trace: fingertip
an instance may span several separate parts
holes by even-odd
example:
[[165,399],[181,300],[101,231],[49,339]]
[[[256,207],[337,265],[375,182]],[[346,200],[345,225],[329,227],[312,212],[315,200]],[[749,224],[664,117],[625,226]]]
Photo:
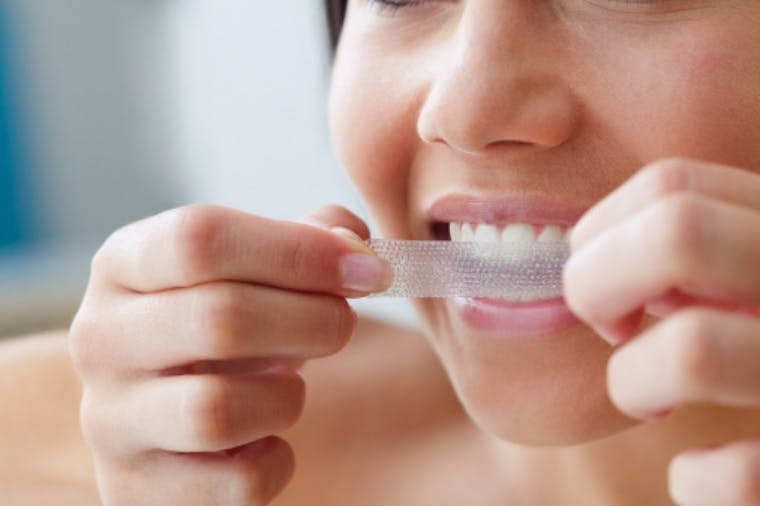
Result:
[[358,252],[356,253],[349,253],[343,256],[340,268],[342,285],[344,289],[354,292],[369,294],[372,293],[378,293],[386,290],[392,281],[393,273],[390,264],[384,259],[372,252],[366,253]]
[[336,205],[329,205],[310,212],[297,221],[324,229],[329,230],[337,227],[349,230],[361,240],[367,239],[370,235],[369,228],[362,219],[344,207]]
[[[705,498],[705,484],[710,490],[710,485],[701,472],[704,462],[703,458],[709,456],[710,452],[717,448],[717,445],[710,445],[709,447],[689,449],[678,454],[671,460],[668,466],[668,488],[670,496],[679,504],[689,504],[697,497]],[[702,504],[711,504],[711,502],[706,502]]]
[[347,241],[352,250],[370,253],[371,250],[364,240],[353,230],[342,226],[330,227],[330,232],[334,233]]
[[246,462],[250,472],[261,477],[257,480],[252,480],[247,491],[239,496],[255,499],[256,503],[268,504],[281,493],[293,476],[295,469],[295,454],[289,443],[277,436],[269,436],[239,448],[233,458]]
[[566,239],[570,247],[571,253],[576,251],[581,247],[580,234],[578,231],[578,224],[577,224],[567,229],[566,233]]
[[612,347],[617,347],[626,342],[629,338],[629,332],[625,329],[619,327],[621,326],[614,324],[609,325],[594,325],[593,330]]
[[643,309],[639,309],[627,315],[612,323],[596,323],[592,325],[593,330],[613,347],[619,346],[629,341],[634,337],[641,326],[644,313]]
[[573,253],[581,249],[589,240],[587,229],[588,228],[587,219],[584,215],[582,218],[566,231],[566,235],[570,250]]

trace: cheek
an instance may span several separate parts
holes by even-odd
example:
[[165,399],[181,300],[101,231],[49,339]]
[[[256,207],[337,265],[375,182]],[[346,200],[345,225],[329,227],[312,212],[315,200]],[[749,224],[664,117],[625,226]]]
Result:
[[[624,91],[604,95],[611,99],[600,107],[616,113],[615,122],[623,144],[632,147],[641,163],[664,157],[681,156],[749,168],[757,165],[760,149],[756,140],[760,134],[760,54],[756,48],[760,48],[760,40],[753,30],[742,30],[729,26],[708,26],[698,30],[667,35],[668,41],[657,39],[638,53],[633,52],[621,59],[627,62],[627,68],[617,68],[618,75],[630,76],[631,82],[622,83],[617,89]],[[744,39],[736,34],[747,33]]]
[[417,141],[416,128],[417,101],[413,90],[407,79],[393,79],[399,75],[404,76],[403,72],[395,71],[392,64],[384,64],[382,58],[367,56],[367,50],[354,49],[341,52],[335,64],[330,99],[330,117],[331,133],[336,154],[384,234],[396,236],[408,236],[407,216],[409,216],[408,193],[409,168],[412,164]]
[[684,146],[690,156],[742,167],[756,165],[759,153],[757,139],[760,132],[760,104],[758,94],[760,83],[760,52],[747,49],[760,47],[760,40],[754,41],[754,46],[743,47],[733,34],[722,32],[706,34],[698,40],[693,41],[692,47],[679,62],[674,59],[671,63],[680,82],[671,84],[674,89],[673,115],[680,120],[672,136],[673,142]]

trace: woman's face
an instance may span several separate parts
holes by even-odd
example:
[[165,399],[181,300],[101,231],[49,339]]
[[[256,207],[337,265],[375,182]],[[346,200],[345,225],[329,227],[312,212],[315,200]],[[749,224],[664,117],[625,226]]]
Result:
[[[562,240],[562,234],[586,210],[648,162],[664,157],[683,156],[755,169],[760,165],[760,2],[744,0],[437,0],[397,2],[395,7],[376,0],[351,0],[334,71],[330,108],[332,133],[338,156],[367,203],[384,236],[419,240],[450,239],[448,226],[474,229],[477,239],[503,234],[518,240]],[[592,440],[633,424],[613,408],[606,394],[606,363],[612,348],[573,318],[561,302],[425,299],[416,303],[432,341],[470,415],[484,428],[505,439],[523,443],[566,444]]]

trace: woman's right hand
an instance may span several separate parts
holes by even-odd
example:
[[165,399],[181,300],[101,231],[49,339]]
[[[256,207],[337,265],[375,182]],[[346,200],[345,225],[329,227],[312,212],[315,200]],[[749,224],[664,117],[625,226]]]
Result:
[[289,444],[273,435],[292,425],[300,417],[305,387],[298,370],[305,360],[332,354],[343,348],[353,331],[356,318],[345,299],[381,289],[389,282],[389,267],[357,241],[327,230],[338,226],[366,239],[369,231],[360,219],[340,207],[325,208],[299,223],[276,221],[220,207],[195,205],[163,213],[115,231],[94,257],[88,290],[70,331],[70,353],[84,385],[81,413],[82,429],[93,451],[101,496],[106,505],[236,505],[267,504],[285,485],[293,472],[294,456]]

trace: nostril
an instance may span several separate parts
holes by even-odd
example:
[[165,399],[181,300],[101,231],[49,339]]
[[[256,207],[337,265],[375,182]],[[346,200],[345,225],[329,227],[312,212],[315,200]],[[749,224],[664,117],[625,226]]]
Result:
[[535,144],[530,142],[514,140],[501,140],[489,143],[486,147],[486,149],[522,149],[529,148],[535,146]]

